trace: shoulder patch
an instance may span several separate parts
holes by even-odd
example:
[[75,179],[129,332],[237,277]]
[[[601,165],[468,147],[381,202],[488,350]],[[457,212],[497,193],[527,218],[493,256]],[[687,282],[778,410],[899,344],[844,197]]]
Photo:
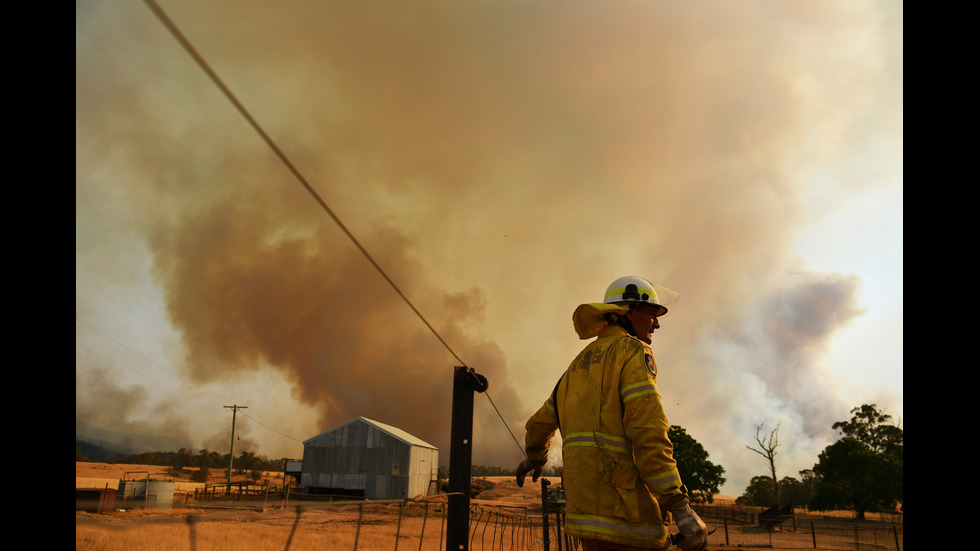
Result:
[[657,374],[657,368],[653,356],[649,354],[645,354],[646,365],[648,370],[652,377],[656,378]]

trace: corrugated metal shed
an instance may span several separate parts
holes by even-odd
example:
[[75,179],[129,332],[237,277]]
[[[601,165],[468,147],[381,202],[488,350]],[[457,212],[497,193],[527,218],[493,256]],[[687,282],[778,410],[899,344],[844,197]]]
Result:
[[438,449],[401,429],[363,417],[358,417],[305,441],[302,465],[301,485],[308,493],[336,494],[378,499],[406,499],[427,493],[430,481],[437,479]]

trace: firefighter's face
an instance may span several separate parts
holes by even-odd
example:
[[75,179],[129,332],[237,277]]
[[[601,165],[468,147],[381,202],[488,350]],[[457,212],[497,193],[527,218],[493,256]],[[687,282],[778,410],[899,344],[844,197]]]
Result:
[[652,344],[652,337],[655,330],[660,328],[660,324],[656,315],[660,310],[654,306],[649,304],[642,303],[636,305],[626,314],[626,318],[631,322],[638,338],[648,344]]

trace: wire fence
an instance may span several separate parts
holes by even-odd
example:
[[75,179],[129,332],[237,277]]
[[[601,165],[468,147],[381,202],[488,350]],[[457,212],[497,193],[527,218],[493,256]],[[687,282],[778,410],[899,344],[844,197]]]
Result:
[[[76,549],[105,549],[104,542],[110,540],[117,542],[121,549],[168,549],[175,541],[160,542],[160,547],[153,546],[158,533],[151,527],[163,527],[173,533],[177,520],[186,525],[186,544],[180,547],[205,550],[202,540],[225,530],[220,525],[236,524],[234,538],[236,549],[282,549],[293,551],[310,548],[309,541],[329,541],[328,549],[349,549],[355,551],[386,550],[440,550],[446,547],[447,499],[444,495],[420,501],[359,500],[355,501],[307,501],[272,507],[257,501],[250,504],[246,501],[201,503],[182,506],[165,513],[160,511],[131,515],[123,522],[112,514],[76,513]],[[547,549],[543,545],[543,516],[520,505],[492,505],[470,504],[467,548],[478,551]],[[98,504],[76,502],[76,509],[94,507]],[[550,529],[552,542],[559,539],[558,527]],[[109,533],[101,540],[96,533],[100,531]],[[279,527],[278,531],[270,532],[262,527]],[[289,523],[288,534],[282,529]]]
[[737,507],[696,504],[692,507],[710,526],[718,528],[709,538],[709,544],[730,547],[762,547],[778,549],[874,550],[891,551],[900,551],[904,549],[904,533],[902,516],[898,514],[875,515],[880,520],[870,521],[798,512],[781,522],[771,523],[760,522],[759,515],[764,509],[760,507]]
[[[292,551],[323,548],[358,551],[375,550],[441,550],[446,548],[447,496],[442,494],[422,500],[342,500],[331,498],[273,503],[266,499],[219,500],[181,504],[165,514],[148,510],[146,516],[131,516],[124,522],[114,518],[116,511],[105,514],[76,513],[76,550],[101,549],[172,549],[176,547],[191,549],[282,549]],[[709,537],[709,549],[766,548],[776,550],[797,549],[883,551],[904,549],[903,524],[801,517],[772,527],[753,522],[751,510],[698,505],[699,512],[713,532]],[[499,502],[470,502],[468,540],[458,551],[538,550],[577,551],[581,543],[564,531],[564,505],[551,503],[546,517],[540,505]],[[176,523],[184,524],[186,542],[174,542]],[[76,510],[96,505],[76,502]],[[171,540],[161,540],[160,532],[170,533]]]
[[[709,544],[735,548],[740,547],[758,547],[778,549],[862,550],[904,550],[904,538],[902,528],[897,526],[881,527],[855,526],[817,526],[814,522],[789,529],[785,528],[781,529],[758,525],[731,525],[722,520],[718,530],[709,537]],[[710,528],[712,519],[707,519]]]

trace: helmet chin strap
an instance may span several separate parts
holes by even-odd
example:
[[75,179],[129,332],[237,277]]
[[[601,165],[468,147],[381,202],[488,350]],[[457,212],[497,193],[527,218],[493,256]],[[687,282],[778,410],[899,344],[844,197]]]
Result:
[[[604,316],[609,325],[617,325],[623,328],[630,335],[636,338],[639,338],[630,320],[625,317],[625,315],[620,315],[608,313]],[[634,305],[630,304],[629,307],[632,312],[633,306]]]

